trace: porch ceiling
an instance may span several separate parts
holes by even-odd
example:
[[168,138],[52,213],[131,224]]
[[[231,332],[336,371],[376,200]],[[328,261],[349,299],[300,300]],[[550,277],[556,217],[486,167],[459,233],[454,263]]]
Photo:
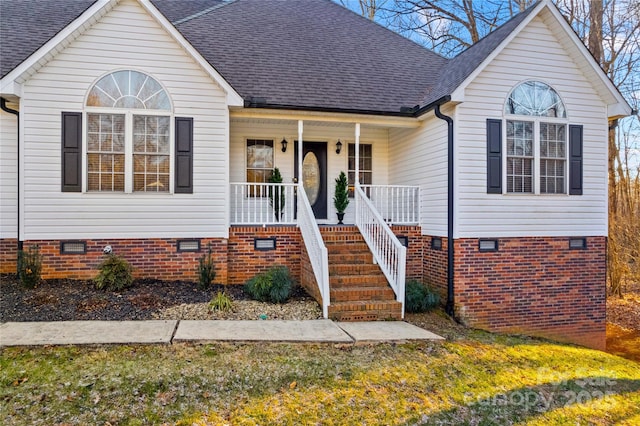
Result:
[[418,127],[422,124],[420,120],[410,117],[380,116],[375,115],[306,111],[295,111],[268,109],[253,109],[242,108],[238,109],[231,109],[230,114],[231,122],[244,122],[261,123],[265,124],[277,121],[281,124],[297,124],[298,119],[315,126],[340,127],[357,123],[371,127],[394,128],[413,128]]

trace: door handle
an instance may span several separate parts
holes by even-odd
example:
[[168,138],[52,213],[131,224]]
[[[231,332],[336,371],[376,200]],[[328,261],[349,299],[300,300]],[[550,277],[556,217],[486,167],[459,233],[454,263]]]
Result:
[[298,183],[298,179],[299,178],[295,177],[292,179],[293,183]]

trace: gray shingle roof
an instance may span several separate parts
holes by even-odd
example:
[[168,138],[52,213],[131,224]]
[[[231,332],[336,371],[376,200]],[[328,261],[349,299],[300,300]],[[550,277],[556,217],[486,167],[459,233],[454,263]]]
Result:
[[3,77],[21,63],[91,6],[97,0],[64,0],[60,1],[40,0],[1,0],[0,5],[0,76]]
[[[236,0],[225,2],[221,0],[152,0],[154,4],[200,53],[234,88],[245,100],[261,98],[266,106],[321,110],[361,111],[375,113],[398,114],[401,107],[423,106],[451,93],[517,26],[531,10],[519,15],[455,58],[448,60],[389,30],[358,15],[329,0]],[[3,77],[87,9],[96,0],[0,0],[0,73]]]

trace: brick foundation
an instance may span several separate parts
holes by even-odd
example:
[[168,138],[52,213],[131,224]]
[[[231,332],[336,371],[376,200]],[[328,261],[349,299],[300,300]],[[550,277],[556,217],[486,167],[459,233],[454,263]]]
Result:
[[410,226],[394,225],[390,227],[396,236],[404,236],[408,238],[408,244],[406,258],[407,262],[406,267],[406,280],[414,280],[423,281],[423,268],[422,264],[423,254],[423,246],[421,232],[421,228],[418,226]]
[[605,350],[606,324],[605,287],[606,273],[606,237],[587,237],[587,248],[570,250],[568,237],[502,238],[498,240],[499,250],[494,252],[479,252],[477,239],[455,239],[455,302],[457,315],[471,326],[496,332],[517,333],[548,338],[555,340],[574,343],[601,350]]
[[442,245],[441,249],[432,249],[432,241],[435,237],[426,235],[422,237],[424,257],[422,258],[422,262],[424,282],[439,293],[442,303],[445,303],[447,296],[447,238],[441,237]]
[[[275,265],[283,265],[289,268],[294,279],[300,282],[301,238],[299,229],[294,226],[232,226],[229,231],[228,260],[228,284],[242,284],[257,274]],[[254,238],[271,238],[276,237],[276,250],[261,251],[254,248]]]
[[177,239],[110,239],[106,240],[86,240],[86,254],[60,254],[60,241],[54,240],[32,240],[23,242],[25,251],[32,245],[37,245],[43,258],[42,265],[42,279],[57,278],[90,279],[97,275],[97,267],[104,258],[103,249],[106,245],[110,245],[114,253],[124,257],[134,269],[133,273],[136,278],[152,278],[164,280],[180,280],[197,281],[197,270],[199,259],[205,253],[210,245],[212,249],[212,257],[216,266],[216,276],[214,283],[224,283],[227,279],[227,243],[225,239],[200,239],[201,252],[177,252]]
[[8,273],[15,274],[17,271],[17,239],[0,239],[0,273]]

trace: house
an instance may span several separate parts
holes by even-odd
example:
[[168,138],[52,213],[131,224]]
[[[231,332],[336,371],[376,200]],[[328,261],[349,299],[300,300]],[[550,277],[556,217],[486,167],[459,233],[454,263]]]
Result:
[[[605,262],[607,231],[607,121],[630,114],[630,108],[550,1],[539,1],[452,60],[440,56],[327,0],[187,0],[66,0],[38,3],[1,1],[0,255],[2,272],[15,272],[17,248],[38,245],[43,256],[43,277],[92,278],[107,246],[130,261],[138,275],[166,279],[194,279],[198,258],[211,249],[220,282],[239,283],[273,264],[285,264],[322,305],[325,316],[346,319],[402,318],[405,280],[428,281],[444,295],[448,311],[472,326],[494,331],[526,333],[603,349],[605,344]],[[348,173],[352,198],[343,225],[336,226],[332,183],[341,171]],[[283,183],[268,182],[276,166],[283,176]]]

